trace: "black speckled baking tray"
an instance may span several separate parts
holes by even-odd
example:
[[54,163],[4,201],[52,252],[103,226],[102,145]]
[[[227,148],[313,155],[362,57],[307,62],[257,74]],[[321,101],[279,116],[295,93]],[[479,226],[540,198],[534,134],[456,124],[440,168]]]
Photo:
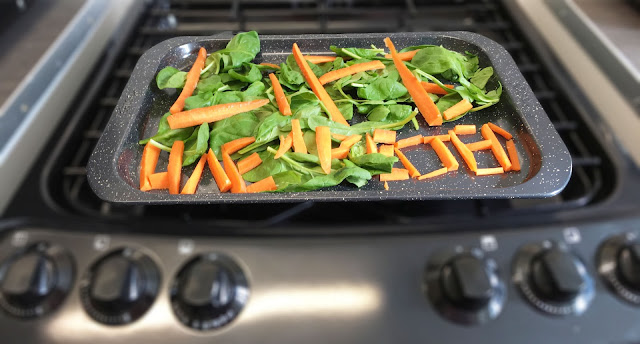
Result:
[[[209,53],[223,48],[233,35],[225,34],[208,37],[181,37],[168,40],[153,47],[141,57],[88,164],[89,184],[100,198],[110,202],[140,204],[177,204],[254,202],[339,201],[410,200],[484,198],[538,198],[554,196],[565,187],[570,177],[572,166],[570,154],[509,53],[500,45],[484,36],[467,32],[421,33],[261,36],[261,52],[257,58],[258,62],[280,63],[289,54],[293,43],[297,42],[303,52],[309,54],[330,54],[329,45],[351,47],[384,46],[383,37],[390,36],[398,49],[411,45],[436,44],[460,52],[470,51],[478,55],[481,67],[493,66],[497,77],[503,86],[503,96],[497,105],[466,116],[453,123],[446,123],[441,127],[428,127],[419,114],[420,129],[416,131],[410,123],[398,133],[398,140],[418,134],[429,135],[444,134],[456,124],[475,124],[479,126],[490,121],[512,132],[520,156],[522,171],[491,176],[475,176],[466,166],[451,144],[447,144],[460,163],[460,169],[436,178],[421,181],[413,180],[389,182],[390,190],[386,191],[376,177],[360,189],[347,185],[309,192],[245,194],[220,194],[207,168],[195,195],[171,195],[165,190],[143,192],[139,190],[139,165],[143,147],[138,145],[138,140],[154,135],[160,118],[177,98],[177,92],[158,89],[155,82],[155,74],[165,66],[173,66],[185,70],[193,63],[197,50],[203,45]],[[441,163],[429,145],[423,145],[403,150],[422,174],[441,168]],[[479,167],[498,167],[497,161],[489,151],[475,152]],[[167,167],[168,153],[161,153],[157,171]],[[481,134],[461,137],[464,142],[482,140]],[[191,167],[183,169],[183,185],[192,171]]]

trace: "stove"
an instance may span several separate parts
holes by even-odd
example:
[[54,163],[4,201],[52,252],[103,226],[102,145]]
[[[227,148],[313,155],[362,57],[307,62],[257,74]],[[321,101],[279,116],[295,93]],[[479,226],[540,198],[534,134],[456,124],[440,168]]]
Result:
[[[640,232],[639,202],[640,174],[633,158],[592,99],[535,24],[534,16],[518,1],[329,1],[325,0],[235,1],[176,0],[137,2],[121,12],[111,34],[66,107],[27,167],[0,220],[0,332],[7,343],[104,343],[123,342],[188,343],[407,342],[628,343],[640,341],[640,246],[635,238]],[[503,45],[510,52],[572,154],[573,174],[566,189],[552,198],[537,199],[275,204],[253,205],[147,206],[119,205],[101,201],[88,186],[85,165],[139,57],[152,46],[173,36],[210,35],[224,31],[256,30],[261,34],[423,31],[470,31],[485,35]]]

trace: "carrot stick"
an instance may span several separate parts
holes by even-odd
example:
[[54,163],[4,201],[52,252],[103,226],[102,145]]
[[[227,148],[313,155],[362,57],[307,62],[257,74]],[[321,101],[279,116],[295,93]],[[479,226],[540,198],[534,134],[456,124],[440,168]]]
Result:
[[492,144],[491,140],[483,140],[481,141],[474,142],[472,143],[466,144],[470,151],[474,151],[491,149]]
[[290,116],[292,114],[291,111],[290,106],[287,100],[286,96],[278,79],[273,73],[269,73],[269,77],[271,81],[274,93],[275,98],[280,112],[281,113],[286,116]]
[[409,179],[409,174],[407,169],[401,168],[392,168],[392,172],[388,173],[380,174],[380,181],[392,181],[405,180]]
[[348,122],[344,118],[332,99],[320,83],[308,64],[305,60],[296,42],[293,45],[293,54],[297,64],[301,70],[303,75],[313,91],[323,104],[327,110],[331,119],[336,122],[349,126]]
[[450,151],[441,140],[437,137],[436,137],[430,141],[431,146],[433,147],[444,166],[447,167],[448,171],[456,170],[460,167],[457,161]]
[[274,159],[278,159],[283,155],[289,150],[291,149],[293,141],[293,137],[291,132],[285,137],[282,135],[280,135],[280,146],[277,152],[274,157]]
[[304,59],[309,62],[316,64],[329,62],[333,62],[337,57],[338,56],[333,56],[313,55],[304,55]]
[[242,175],[248,172],[258,166],[263,162],[258,154],[254,152],[254,153],[243,159],[239,161],[238,160],[237,166],[239,173]]
[[180,194],[193,194],[195,193],[201,177],[204,167],[205,163],[207,160],[207,155],[203,154],[195,168],[190,177],[187,181]]
[[317,126],[316,129],[316,142],[318,155],[323,171],[327,174],[329,174],[331,170],[331,137],[330,128],[325,126]]
[[[398,57],[403,61],[411,61],[415,55],[416,55],[419,50],[411,50],[413,51],[401,52],[403,53],[398,53]],[[385,58],[389,59],[393,58],[392,54],[387,54],[386,53]]]
[[477,130],[475,125],[456,125],[453,130],[454,133],[458,135],[470,135],[474,134],[478,131]]
[[339,147],[337,148],[333,148],[331,151],[331,159],[344,159],[348,157],[348,155],[349,151],[351,150],[343,147]]
[[263,62],[264,63],[260,63],[260,65],[261,65],[273,68],[273,69],[277,69],[279,70],[280,68],[281,67],[275,64]]
[[341,142],[340,147],[341,148],[345,149],[350,150],[351,147],[362,139],[362,135],[352,135],[348,137]]
[[384,64],[378,60],[373,60],[375,61],[360,63],[356,64],[326,73],[319,78],[319,82],[323,85],[340,79],[346,76],[355,74],[361,72],[372,70],[381,69],[385,68]]
[[336,133],[332,133],[332,138],[339,141],[342,141],[348,137],[347,135],[338,134]]
[[187,75],[186,79],[185,84],[178,98],[175,102],[170,108],[170,112],[172,115],[181,112],[183,109],[185,104],[185,100],[192,95],[196,87],[200,77],[200,74],[204,66],[207,54],[205,48],[200,47],[197,57],[195,61]]
[[292,135],[293,145],[294,151],[297,153],[301,153],[306,154],[307,150],[300,124],[299,119],[292,119],[291,123],[292,125],[292,129],[293,137]]
[[[439,95],[445,95],[449,93],[437,84],[424,81],[423,82],[422,80],[421,85],[425,90],[426,92]],[[448,84],[444,84],[445,87],[452,89],[454,88],[454,85]]]
[[450,141],[450,135],[446,134],[443,135],[427,136],[426,135],[423,139],[424,144],[428,144],[430,143],[432,139],[436,138],[436,137],[440,139],[441,141],[446,142]]
[[491,130],[505,138],[506,140],[510,140],[512,139],[512,135],[508,132],[502,128],[490,122],[487,123]]
[[233,116],[237,114],[257,109],[269,103],[269,99],[259,99],[251,101],[222,104],[207,107],[199,108],[181,112],[168,116],[167,120],[171,129],[177,129],[189,127],[217,121]]
[[477,176],[490,175],[497,174],[501,174],[505,172],[502,167],[498,167],[494,168],[480,168],[476,170],[476,174]]
[[145,191],[150,190],[149,176],[153,174],[155,170],[160,153],[160,149],[148,142],[143,149],[143,154],[141,159],[140,176],[140,190]]
[[468,100],[464,99],[463,99],[443,112],[443,118],[446,120],[450,120],[459,116],[465,113],[474,107],[472,105]]
[[273,191],[277,190],[277,186],[272,176],[269,176],[257,182],[250,184],[252,185],[247,186],[246,191],[248,193],[256,193],[268,191]]
[[419,172],[415,167],[408,159],[399,149],[395,148],[394,149],[395,153],[398,157],[403,165],[408,171],[410,175],[412,178],[416,178],[420,176]]
[[253,137],[242,137],[244,138],[239,138],[228,142],[222,145],[221,150],[221,152],[225,152],[230,155],[231,155],[254,142],[255,142],[255,138]]
[[379,153],[390,157],[394,156],[394,146],[392,145],[382,144],[379,149]]
[[231,187],[231,182],[229,178],[218,160],[213,153],[212,149],[209,149],[207,156],[207,161],[212,174],[221,193],[229,191]]
[[391,130],[379,129],[375,129],[373,135],[373,141],[377,143],[395,144],[396,140],[396,131]]
[[369,154],[376,153],[378,152],[376,143],[373,140],[369,134],[370,133],[366,133],[365,137],[366,149],[366,153]]
[[494,133],[486,123],[481,128],[481,133],[484,138],[491,141],[492,143],[491,149],[494,155],[502,167],[505,172],[509,171],[512,165],[503,148]]
[[166,189],[168,189],[169,185],[168,173],[166,172],[161,172],[159,173],[155,173],[150,175],[149,177],[149,181],[151,190]]
[[181,175],[182,159],[184,148],[184,141],[175,141],[173,145],[170,153],[168,165],[167,169],[168,175],[167,177],[169,181],[169,194],[178,194],[179,192]]
[[461,141],[453,130],[449,130],[449,134],[451,138],[451,141],[456,148],[458,152],[462,157],[471,171],[477,171],[477,163],[475,158],[473,154],[463,142]]
[[384,189],[387,191],[389,190],[389,186],[387,181],[385,181],[383,185]]
[[518,155],[515,144],[514,144],[513,140],[508,140],[506,143],[507,150],[509,157],[510,160],[512,164],[511,170],[516,171],[520,171],[521,167]]
[[404,139],[399,140],[395,143],[395,147],[400,149],[420,144],[424,143],[423,142],[423,136],[421,135],[417,135]]
[[229,176],[231,183],[231,193],[246,193],[246,184],[229,154],[222,152],[223,159],[225,172]]
[[446,173],[449,170],[445,167],[442,168],[437,170],[436,170],[418,177],[418,180],[422,180],[436,177]]
[[442,117],[437,107],[428,95],[417,79],[405,65],[399,57],[397,52],[392,42],[389,37],[384,39],[386,45],[391,52],[394,64],[400,75],[403,83],[407,89],[413,100],[426,121],[431,126],[437,126],[442,125]]

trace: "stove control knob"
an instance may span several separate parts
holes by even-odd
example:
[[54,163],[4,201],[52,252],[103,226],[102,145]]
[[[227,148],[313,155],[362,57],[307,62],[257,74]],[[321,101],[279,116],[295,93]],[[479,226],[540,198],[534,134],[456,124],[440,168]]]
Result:
[[633,304],[640,305],[640,243],[634,235],[631,233],[610,238],[601,246],[598,253],[598,267],[599,273],[609,287],[617,293],[623,299]]
[[57,307],[64,299],[72,285],[74,272],[72,261],[70,257],[62,248],[44,243],[38,243],[16,253],[11,256],[0,265],[0,307],[13,316],[24,318],[30,318],[43,315]]
[[562,245],[546,241],[540,244],[526,245],[520,250],[514,265],[514,280],[525,297],[536,307],[542,311],[557,315],[580,314],[586,310],[594,295],[594,284],[581,260]]
[[505,287],[498,277],[495,263],[491,260],[484,258],[482,252],[478,250],[454,253],[442,253],[431,258],[427,267],[425,277],[426,292],[431,301],[441,314],[453,321],[465,324],[473,324],[485,322],[498,316],[502,308],[505,298]]
[[174,312],[180,321],[187,326],[200,330],[207,330],[220,327],[232,321],[239,313],[248,299],[249,291],[246,277],[238,265],[227,256],[213,253],[196,257],[186,264],[178,274],[171,288],[171,301]]
[[126,248],[111,253],[101,259],[90,268],[83,280],[81,287],[81,299],[88,314],[98,321],[110,325],[117,325],[129,323],[139,318],[150,308],[158,292],[160,281],[159,272],[154,262],[145,254],[137,250]]

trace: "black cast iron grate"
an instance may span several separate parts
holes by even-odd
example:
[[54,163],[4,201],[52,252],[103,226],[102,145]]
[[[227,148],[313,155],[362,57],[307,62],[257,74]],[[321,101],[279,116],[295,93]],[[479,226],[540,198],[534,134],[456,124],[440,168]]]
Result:
[[[48,181],[49,190],[58,205],[76,214],[102,217],[107,219],[168,218],[214,225],[237,226],[265,226],[286,221],[306,224],[333,221],[350,222],[355,224],[423,221],[426,217],[437,224],[497,214],[515,214],[563,210],[593,204],[607,197],[613,188],[613,166],[576,110],[557,87],[554,78],[536,59],[536,55],[498,1],[384,1],[328,0],[230,1],[176,0],[154,2],[145,10],[112,66],[102,65],[106,77],[83,113],[77,113],[77,125],[59,157]],[[573,160],[573,175],[566,189],[555,197],[538,200],[481,200],[422,202],[388,202],[340,204],[324,203],[249,205],[185,206],[120,206],[101,201],[90,189],[86,175],[86,163],[139,57],[153,45],[171,37],[190,35],[209,35],[228,30],[236,31],[255,30],[262,34],[428,31],[464,30],[482,34],[502,44],[513,57],[569,149]]]

